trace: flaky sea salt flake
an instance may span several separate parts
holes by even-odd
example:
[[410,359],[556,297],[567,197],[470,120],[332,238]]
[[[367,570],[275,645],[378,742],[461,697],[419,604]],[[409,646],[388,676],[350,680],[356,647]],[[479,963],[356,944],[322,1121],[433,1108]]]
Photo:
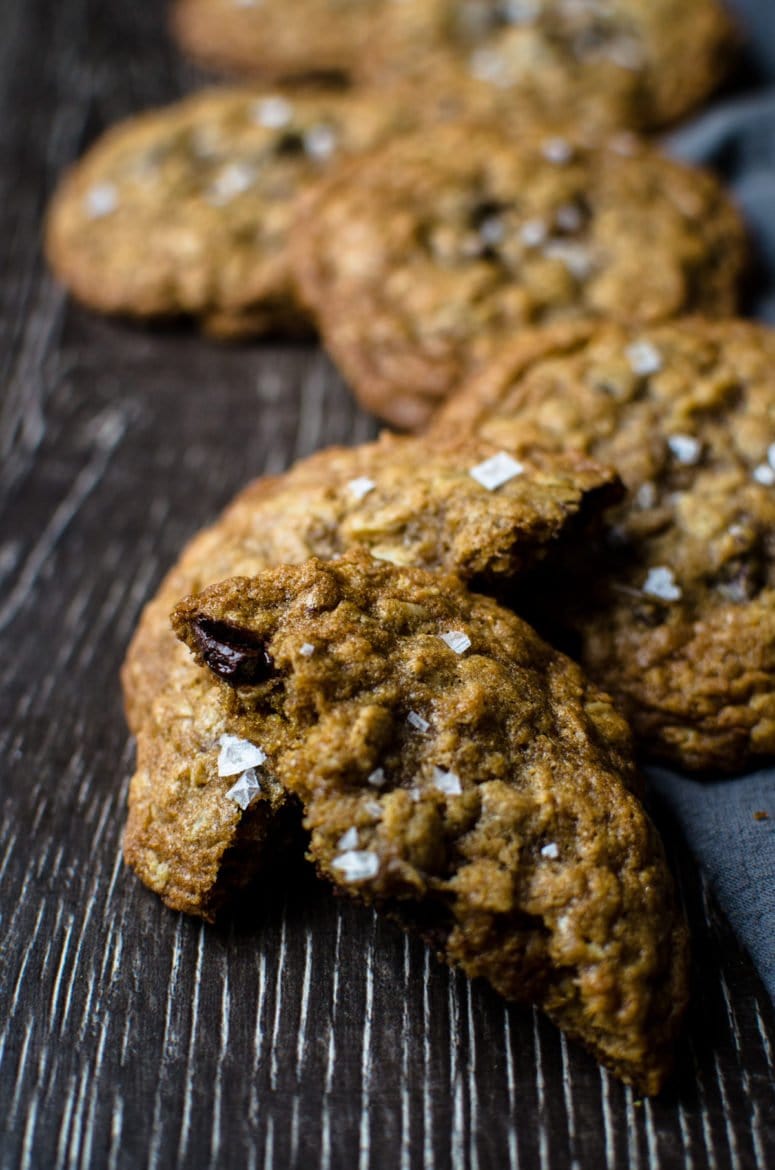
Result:
[[349,494],[357,501],[361,500],[376,488],[376,483],[367,477],[362,476],[354,479],[348,482],[347,487]]
[[226,794],[227,799],[234,801],[243,811],[247,810],[252,801],[261,791],[260,782],[254,768],[250,768],[243,772],[238,780]]
[[775,485],[775,469],[769,462],[755,468],[752,474],[754,481],[762,486],[771,486]]
[[115,185],[111,183],[101,183],[90,188],[85,197],[85,202],[87,215],[92,219],[102,218],[114,212],[118,206],[118,191]]
[[279,95],[272,95],[256,103],[254,110],[255,122],[268,129],[280,129],[288,125],[293,120],[294,110],[292,103]]
[[638,341],[629,346],[625,352],[632,371],[639,376],[648,376],[659,372],[663,367],[663,358],[658,349],[651,343],[647,341]]
[[380,866],[379,856],[375,852],[367,851],[348,850],[336,857],[331,864],[333,869],[339,872],[346,882],[352,882],[366,880],[376,876]]
[[372,787],[379,788],[385,784],[386,780],[384,769],[380,767],[372,771],[367,778],[367,781]]
[[357,828],[353,826],[342,835],[337,844],[337,849],[343,852],[352,850],[356,850],[359,844],[359,836]]
[[222,734],[219,740],[220,750],[218,761],[218,774],[221,778],[237,775],[250,769],[265,764],[266,756],[262,749],[248,741],[229,734]]
[[424,719],[421,715],[412,710],[407,714],[407,721],[414,729],[424,733],[428,731],[430,727],[429,722]]
[[678,601],[682,595],[682,591],[676,582],[674,574],[670,568],[662,566],[650,569],[642,588],[645,594],[656,597],[665,601]]
[[460,795],[462,792],[462,785],[459,777],[456,773],[434,766],[431,782],[431,786],[446,795]]
[[675,434],[667,438],[668,446],[672,454],[678,462],[687,465],[695,465],[700,459],[702,452],[702,444],[696,437],[684,434]]
[[563,138],[556,137],[545,140],[542,144],[541,151],[544,158],[551,163],[561,165],[568,163],[573,158],[574,152],[572,145]]
[[467,634],[462,631],[451,630],[439,635],[440,639],[452,650],[457,654],[461,655],[471,647],[471,641]]
[[541,856],[550,859],[557,859],[559,855],[559,849],[556,843],[552,842],[542,847],[541,851]]
[[308,658],[312,656],[315,652],[315,648],[313,644],[306,642],[300,647],[299,652],[303,657]]
[[503,485],[524,472],[524,466],[506,452],[500,452],[469,470],[470,476],[489,491],[494,491]]

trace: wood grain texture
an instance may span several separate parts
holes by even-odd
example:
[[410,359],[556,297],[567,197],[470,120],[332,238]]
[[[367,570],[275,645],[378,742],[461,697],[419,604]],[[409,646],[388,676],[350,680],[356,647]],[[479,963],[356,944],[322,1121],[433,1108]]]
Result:
[[0,719],[0,1166],[27,1170],[213,1168],[364,1170],[754,1170],[775,1161],[775,1018],[752,967],[720,920],[685,849],[666,825],[695,933],[695,999],[675,1091],[656,1101],[641,1103],[538,1015],[506,1007],[494,994],[439,966],[423,946],[363,909],[331,899],[309,874],[289,870],[268,880],[217,930],[171,914],[124,869],[118,852],[133,751],[122,718],[116,672],[140,608],[188,535],[208,520],[251,475],[276,470],[325,443],[363,441],[375,431],[317,348],[276,344],[221,350],[183,329],[151,333],[93,317],[71,305],[44,272],[39,252],[40,213],[57,174],[102,127],[141,107],[171,99],[196,82],[164,40],[162,5],[85,0],[4,0],[0,12]]

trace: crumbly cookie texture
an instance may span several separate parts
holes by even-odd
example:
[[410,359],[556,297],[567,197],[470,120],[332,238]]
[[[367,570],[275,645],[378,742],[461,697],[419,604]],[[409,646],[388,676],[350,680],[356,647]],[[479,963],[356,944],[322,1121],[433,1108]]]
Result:
[[390,0],[293,0],[291,12],[288,0],[177,0],[172,9],[172,31],[180,47],[206,66],[247,74],[256,74],[273,81],[296,81],[311,77],[348,77],[356,71],[360,57],[369,50],[376,16]]
[[526,624],[491,600],[472,594],[455,578],[383,564],[357,549],[336,562],[311,561],[221,583],[177,605],[172,623],[200,663],[220,678],[231,729],[267,756],[264,769],[301,800],[311,837],[309,852],[321,873],[342,890],[387,909],[428,937],[446,961],[488,981],[508,999],[537,1002],[565,1031],[583,1041],[603,1064],[646,1093],[658,1092],[669,1067],[674,1036],[686,1001],[687,937],[658,838],[632,789],[634,774],[628,728],[608,697],[585,679],[577,665],[544,644]]
[[570,108],[602,124],[652,128],[679,118],[705,98],[722,81],[735,57],[736,34],[723,4],[714,0],[493,0],[416,0],[383,5],[372,51],[363,55],[361,71],[374,79],[411,76],[421,90],[451,89],[473,82],[490,91],[492,101],[508,117],[509,109],[524,96],[539,103],[547,115],[566,116]]
[[548,622],[569,621],[580,640],[581,661],[595,679],[618,698],[647,753],[692,771],[737,772],[775,753],[775,332],[749,322],[693,320],[639,329],[612,326],[565,328],[517,341],[447,407],[438,420],[438,432],[474,432],[513,451],[542,444],[548,451],[574,448],[616,465],[629,491],[625,501],[612,514],[608,549],[572,565],[572,586],[563,599],[564,575],[556,572]]
[[216,335],[235,336],[275,329],[310,330],[291,283],[287,247],[297,197],[343,157],[365,151],[406,125],[406,107],[389,99],[330,93],[283,94],[253,89],[209,90],[169,107],[135,117],[106,133],[64,178],[49,208],[46,230],[46,254],[57,275],[80,300],[95,309],[145,318],[181,314],[197,316]]
[[515,461],[487,443],[454,440],[438,444],[386,435],[377,442],[352,449],[335,448],[316,454],[282,476],[257,481],[242,492],[213,527],[195,537],[143,613],[122,673],[128,720],[137,737],[138,761],[130,792],[130,810],[124,845],[126,858],[144,882],[174,908],[211,918],[238,882],[249,880],[280,830],[287,797],[278,785],[265,787],[245,815],[225,796],[239,776],[219,774],[220,738],[229,732],[212,678],[197,668],[170,628],[169,614],[178,599],[230,574],[254,574],[283,562],[301,562],[314,555],[333,559],[352,545],[362,545],[388,562],[446,569],[480,582],[509,580],[551,553],[559,539],[588,526],[620,488],[614,473],[581,456],[539,456]]
[[597,146],[544,130],[525,129],[519,140],[495,128],[461,124],[406,136],[344,167],[311,194],[293,237],[294,266],[302,294],[313,312],[328,348],[364,405],[393,423],[413,429],[426,421],[432,412],[488,354],[521,327],[585,318],[651,322],[697,311],[717,317],[734,311],[746,250],[743,223],[718,182],[708,174],[679,165],[627,135]]

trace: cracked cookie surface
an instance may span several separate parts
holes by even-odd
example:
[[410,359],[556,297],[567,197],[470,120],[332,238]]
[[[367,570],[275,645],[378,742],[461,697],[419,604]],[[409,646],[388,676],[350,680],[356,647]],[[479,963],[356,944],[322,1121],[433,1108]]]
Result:
[[629,494],[611,515],[610,547],[573,567],[573,596],[563,598],[562,574],[555,575],[547,608],[548,626],[567,620],[580,640],[581,661],[596,680],[619,699],[646,752],[688,770],[734,772],[775,755],[775,332],[743,321],[711,322],[697,319],[634,330],[607,326],[560,330],[518,341],[441,413],[438,431],[476,433],[509,449],[577,449],[618,468]]
[[258,480],[241,493],[216,524],[193,539],[144,612],[128,652],[122,675],[128,720],[137,737],[137,768],[132,784],[124,855],[143,881],[175,908],[212,918],[222,900],[256,869],[287,801],[279,786],[264,792],[245,818],[223,795],[235,781],[219,773],[220,737],[227,732],[214,681],[197,667],[171,630],[168,614],[179,599],[225,576],[254,574],[279,563],[301,562],[313,555],[331,558],[358,544],[389,561],[445,569],[482,582],[510,579],[537,563],[570,529],[591,524],[609,498],[619,493],[615,474],[583,457],[528,457],[515,466],[489,444],[456,440],[436,444],[384,435],[379,441],[356,448],[325,450],[301,462],[284,475]]
[[315,316],[326,345],[364,406],[401,427],[419,427],[484,357],[519,328],[587,317],[649,322],[699,311],[714,317],[734,312],[746,251],[744,226],[719,183],[706,173],[681,166],[627,135],[593,147],[575,137],[527,127],[518,137],[483,125],[456,125],[409,135],[347,165],[312,194],[293,236],[293,261],[301,292]]
[[[220,583],[177,605],[173,620],[178,634],[219,679],[230,731],[265,757],[255,784],[279,782],[303,803],[311,857],[330,882],[366,901],[374,901],[426,936],[446,961],[488,981],[506,998],[537,1003],[568,1033],[582,1040],[605,1065],[647,1093],[659,1091],[686,999],[686,935],[658,838],[632,789],[637,786],[628,728],[608,697],[587,681],[577,666],[542,642],[524,622],[491,600],[471,593],[455,578],[381,563],[359,549],[332,563],[314,560]],[[243,659],[238,679],[231,671],[235,654]]]
[[310,329],[292,286],[288,256],[288,239],[298,196],[344,156],[364,152],[406,125],[407,107],[386,98],[373,99],[343,94],[283,94],[254,89],[209,90],[169,107],[139,115],[106,133],[66,175],[51,203],[46,226],[46,252],[54,271],[75,296],[94,309],[144,318],[184,314],[196,316],[213,335],[236,336],[276,329]]

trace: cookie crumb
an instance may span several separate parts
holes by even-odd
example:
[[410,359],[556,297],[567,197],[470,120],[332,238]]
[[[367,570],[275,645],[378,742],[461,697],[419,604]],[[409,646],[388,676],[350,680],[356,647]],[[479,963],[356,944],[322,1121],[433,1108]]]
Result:
[[223,734],[218,741],[221,748],[218,759],[218,776],[223,777],[228,777],[239,774],[265,763],[267,757],[260,747],[248,741],[229,734]]
[[769,814],[763,810],[759,810],[754,813],[754,818],[757,822],[761,822],[769,820]]
[[489,491],[494,491],[503,485],[524,472],[524,466],[505,452],[500,452],[469,470],[469,475]]

